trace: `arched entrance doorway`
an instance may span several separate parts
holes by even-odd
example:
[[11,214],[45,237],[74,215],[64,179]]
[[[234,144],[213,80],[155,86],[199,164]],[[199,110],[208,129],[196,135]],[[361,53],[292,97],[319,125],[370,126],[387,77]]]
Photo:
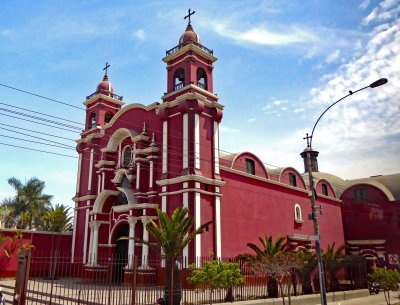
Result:
[[128,244],[129,240],[121,239],[119,238],[124,237],[129,237],[129,226],[127,223],[123,223],[116,228],[115,239],[114,257],[113,264],[113,268],[112,279],[114,283],[122,283],[124,280],[124,268],[128,262]]

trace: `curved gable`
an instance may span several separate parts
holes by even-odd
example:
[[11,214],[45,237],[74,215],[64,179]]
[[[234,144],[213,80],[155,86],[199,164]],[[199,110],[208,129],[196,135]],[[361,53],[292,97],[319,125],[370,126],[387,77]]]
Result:
[[155,110],[159,104],[160,103],[154,103],[147,106],[137,103],[133,103],[135,104],[130,104],[118,111],[113,117],[110,121],[109,123],[105,124],[104,128],[108,128],[114,125],[115,122],[124,114],[128,111],[134,109],[139,109],[147,111]]
[[268,174],[264,165],[262,161],[255,155],[249,152],[243,152],[238,154],[237,154],[232,161],[231,166],[232,169],[234,169],[251,174],[248,167],[248,162],[253,163],[254,167],[254,175],[260,177],[268,179]]
[[[306,190],[306,185],[304,180],[302,176],[295,168],[291,167],[286,167],[281,169],[281,171],[279,175],[279,182],[286,184]],[[295,177],[295,184],[297,185],[293,185],[291,181],[291,176]]]
[[346,199],[357,202],[362,201],[369,202],[373,201],[374,203],[379,202],[379,198],[385,199],[388,201],[394,201],[395,199],[392,193],[383,185],[374,181],[373,183],[367,182],[353,184],[344,191],[339,199],[345,200]]
[[[315,184],[315,187],[317,194],[321,194],[326,196],[337,198],[336,194],[332,186],[328,180],[324,179],[318,179]],[[327,187],[327,191],[328,191],[327,195],[324,194],[323,191],[323,185],[324,183]]]
[[137,135],[136,131],[135,131],[131,129],[123,128],[121,128],[117,130],[111,135],[107,144],[107,148],[113,151],[115,151],[117,150],[119,145],[125,138],[130,137],[131,139]]

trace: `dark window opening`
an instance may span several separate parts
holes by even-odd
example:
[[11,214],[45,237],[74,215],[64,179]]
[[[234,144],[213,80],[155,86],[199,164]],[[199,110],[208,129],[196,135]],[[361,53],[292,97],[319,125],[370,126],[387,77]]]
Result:
[[89,119],[89,129],[95,128],[96,126],[96,115],[95,113],[91,113]]
[[294,187],[297,187],[296,175],[292,173],[289,173],[289,184]]
[[109,123],[113,117],[113,113],[109,112],[106,112],[105,117],[105,123]]
[[123,156],[123,166],[125,167],[129,166],[130,162],[131,164],[132,154],[132,150],[130,146],[127,146],[124,151]]
[[205,185],[205,191],[208,191],[208,185]]
[[246,172],[250,174],[255,175],[255,164],[254,160],[250,159],[246,159],[245,162],[246,160]]
[[197,86],[203,89],[207,90],[207,77],[206,73],[203,68],[198,68],[197,71]]
[[354,190],[354,195],[357,202],[367,201],[368,199],[368,194],[367,189],[363,188],[358,188]]
[[185,74],[184,69],[180,68],[174,73],[174,90],[178,90],[184,87],[185,79]]
[[328,188],[326,184],[322,184],[322,194],[328,196]]

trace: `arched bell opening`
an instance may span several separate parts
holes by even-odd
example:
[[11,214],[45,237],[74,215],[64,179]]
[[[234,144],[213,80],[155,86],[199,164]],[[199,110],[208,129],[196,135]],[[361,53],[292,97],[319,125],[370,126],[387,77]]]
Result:
[[96,127],[96,122],[97,124],[96,118],[96,114],[93,112],[92,112],[89,117],[88,128],[88,129],[92,129],[92,128]]
[[202,89],[207,90],[207,75],[203,68],[198,68],[197,71],[197,86],[201,88]]
[[109,111],[107,112],[106,113],[104,118],[104,122],[106,123],[109,123],[113,117],[113,113]]
[[180,68],[176,70],[174,74],[174,90],[178,90],[184,87],[185,81],[185,72],[183,68]]

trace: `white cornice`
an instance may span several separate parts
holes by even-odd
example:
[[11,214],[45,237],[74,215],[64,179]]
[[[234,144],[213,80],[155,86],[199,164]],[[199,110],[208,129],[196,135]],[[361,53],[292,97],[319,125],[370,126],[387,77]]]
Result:
[[112,207],[113,211],[119,213],[126,212],[132,209],[141,209],[150,208],[154,208],[158,206],[158,204],[143,203],[141,204],[129,204],[114,206]]
[[191,181],[199,182],[218,186],[222,186],[226,183],[220,180],[212,179],[197,175],[186,175],[184,176],[180,176],[175,178],[160,180],[156,181],[156,184],[160,186],[164,186],[173,184],[186,182]]
[[315,240],[314,236],[310,235],[296,234],[290,234],[292,235],[288,235],[288,238],[292,240],[303,241],[311,241]]
[[[186,100],[191,100],[196,99],[201,101],[207,106],[213,108],[223,109],[225,106],[217,102],[210,102],[207,98],[206,96],[219,100],[217,96],[211,93],[192,84],[190,84],[177,91],[174,91],[163,96],[162,99],[164,100],[169,97],[175,95],[181,91],[186,90],[190,88],[195,89],[203,94],[193,92],[188,92],[178,96],[172,101],[163,103],[159,105],[157,110],[165,108],[170,108],[178,105]],[[201,95],[204,94],[205,96]]]
[[350,245],[382,245],[386,243],[386,240],[382,239],[376,239],[374,240],[346,240],[346,244],[347,243]]
[[123,106],[124,104],[123,102],[113,98],[106,95],[104,95],[100,93],[98,93],[91,98],[82,103],[84,104],[83,105],[87,106],[101,98],[102,99],[107,101],[118,105]]
[[114,165],[115,163],[115,161],[100,160],[99,163],[98,161],[96,165],[95,163],[95,167],[98,168],[99,168],[106,165]]
[[174,52],[167,56],[162,59],[165,63],[167,63],[173,59],[177,58],[178,57],[191,50],[192,51],[194,51],[200,55],[213,62],[214,62],[218,59],[217,58],[201,49],[201,48],[192,43],[188,43],[187,45]]
[[71,199],[75,202],[88,201],[86,200],[96,199],[97,195],[84,195],[86,196],[78,197],[74,197]]
[[213,196],[221,197],[224,196],[220,193],[212,192],[210,192],[195,188],[187,188],[185,189],[179,190],[177,191],[160,193],[159,196],[166,196],[179,194],[189,192],[194,192],[203,194]]

